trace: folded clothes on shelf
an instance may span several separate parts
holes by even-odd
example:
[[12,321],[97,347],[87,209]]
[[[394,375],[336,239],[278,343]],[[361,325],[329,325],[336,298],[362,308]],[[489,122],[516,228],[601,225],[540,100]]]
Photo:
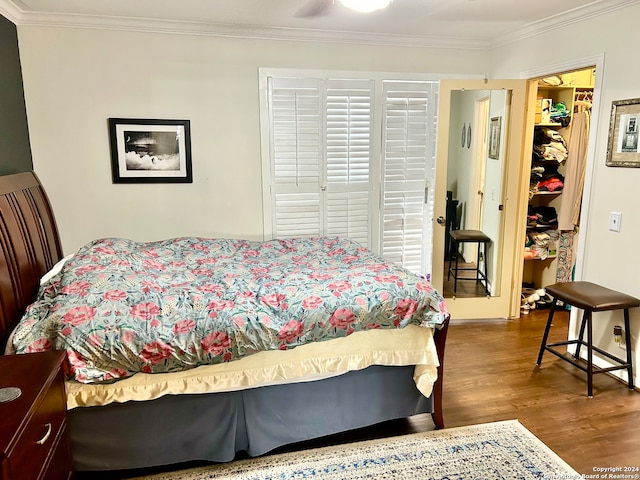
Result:
[[534,135],[532,156],[533,160],[542,161],[556,161],[561,164],[568,156],[568,151],[566,142],[563,136],[558,132],[550,128],[537,128]]
[[537,165],[532,167],[530,177],[530,199],[535,193],[544,192],[556,192],[561,191],[564,187],[564,176],[558,172],[558,164],[554,162],[544,165]]
[[528,207],[527,220],[527,226],[532,227],[547,227],[556,226],[558,221],[555,207],[543,206],[530,206]]

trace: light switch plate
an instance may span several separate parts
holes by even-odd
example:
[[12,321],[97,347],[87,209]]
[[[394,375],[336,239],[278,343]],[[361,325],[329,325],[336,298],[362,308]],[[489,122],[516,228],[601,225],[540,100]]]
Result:
[[620,232],[621,226],[621,219],[622,213],[620,212],[614,212],[612,211],[610,215],[610,219],[609,230],[612,231],[616,232]]

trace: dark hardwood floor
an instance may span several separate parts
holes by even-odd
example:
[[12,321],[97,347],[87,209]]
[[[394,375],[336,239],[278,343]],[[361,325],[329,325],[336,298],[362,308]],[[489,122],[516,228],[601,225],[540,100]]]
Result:
[[[534,310],[517,320],[489,323],[478,321],[453,323],[449,330],[445,355],[444,396],[444,415],[446,427],[450,427],[512,419],[517,419],[581,474],[593,474],[596,467],[640,467],[640,392],[629,390],[627,385],[607,374],[594,375],[594,398],[586,398],[586,374],[568,363],[547,352],[539,368],[535,364],[548,310]],[[569,311],[556,313],[549,341],[562,341],[567,339]],[[419,430],[419,423],[422,419],[413,420]]]
[[[595,468],[618,467],[640,468],[640,392],[629,390],[626,385],[605,373],[594,376],[594,398],[587,398],[585,373],[547,352],[540,367],[535,364],[548,310],[535,310],[517,320],[487,321],[453,321],[449,329],[444,364],[444,418],[446,427],[452,427],[513,419],[517,419],[578,472],[585,475],[596,474]],[[416,432],[433,430],[431,415],[418,415],[413,417],[293,446],[278,451],[288,451]],[[567,338],[569,311],[561,311],[556,314],[549,341],[561,341]],[[98,478],[93,475],[78,478]]]
[[[486,296],[486,292],[482,283],[475,281],[476,276],[474,271],[466,270],[459,271],[457,287],[454,293],[454,278],[448,274],[449,263],[446,259],[444,265],[445,270],[442,293],[445,298],[454,298],[452,297],[462,298],[479,297]],[[475,268],[475,263],[468,263],[459,258],[459,268],[463,269]],[[456,263],[453,261],[452,266]]]

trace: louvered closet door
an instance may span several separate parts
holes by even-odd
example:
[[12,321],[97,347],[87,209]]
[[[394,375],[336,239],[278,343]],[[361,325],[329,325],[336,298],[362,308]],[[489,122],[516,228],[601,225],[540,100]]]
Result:
[[368,80],[336,80],[273,78],[270,83],[272,184],[274,203],[272,224],[275,237],[330,235],[348,236],[366,246],[370,245],[370,180],[373,82]]
[[321,97],[321,81],[316,79],[280,79],[276,78],[269,81],[270,109],[271,186],[273,203],[272,216],[273,237],[278,238],[297,236],[317,236],[323,234],[324,214],[321,186],[324,149],[323,134],[323,101]]
[[325,230],[327,234],[346,236],[366,246],[370,246],[370,205],[371,193],[370,189],[372,140],[372,109],[373,81],[351,81],[328,80],[326,94],[326,217]]
[[385,82],[383,90],[384,102],[383,123],[383,200],[382,253],[385,258],[399,264],[416,273],[429,275],[431,271],[433,197],[433,193],[428,187],[432,184],[435,171],[435,110],[436,104],[434,84],[428,83]]

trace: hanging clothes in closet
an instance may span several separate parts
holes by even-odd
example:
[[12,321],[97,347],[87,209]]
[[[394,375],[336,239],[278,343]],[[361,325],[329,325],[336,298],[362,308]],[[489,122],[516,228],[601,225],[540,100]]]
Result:
[[579,222],[580,210],[585,178],[587,149],[590,124],[590,114],[588,102],[575,102],[585,109],[574,113],[571,124],[571,128],[568,143],[568,154],[566,162],[565,179],[560,211],[558,218],[558,227],[560,234],[558,249],[558,265],[556,276],[556,282],[567,282],[572,280],[573,268],[575,261],[575,252],[577,229]]

